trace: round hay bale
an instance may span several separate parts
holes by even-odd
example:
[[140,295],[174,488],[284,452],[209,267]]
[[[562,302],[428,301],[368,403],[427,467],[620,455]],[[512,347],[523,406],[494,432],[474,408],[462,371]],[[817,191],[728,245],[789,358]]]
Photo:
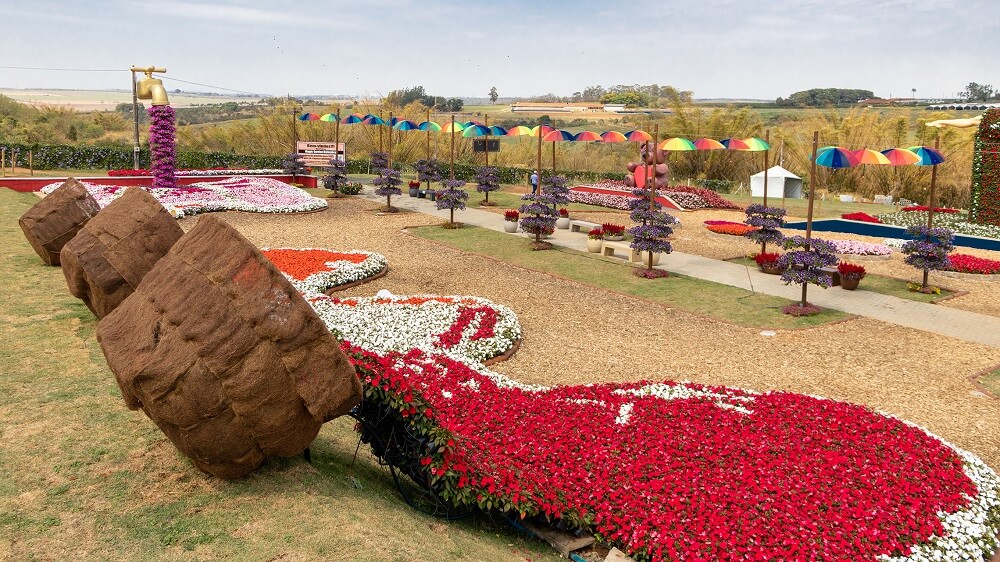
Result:
[[20,217],[19,224],[29,243],[47,265],[60,265],[60,251],[78,232],[83,225],[100,210],[99,205],[82,184],[74,178],[68,178],[65,183],[33,206]]
[[70,293],[82,300],[98,318],[102,318],[113,310],[134,291],[143,278],[184,233],[177,222],[150,193],[138,187],[131,187],[83,226],[75,237],[64,246],[60,253],[60,260]]
[[196,226],[183,236],[140,282],[134,293],[98,324],[97,337],[129,408],[142,409],[198,468],[220,478],[239,478],[258,468],[267,457],[295,455],[303,451],[316,436],[322,423],[349,411],[361,399],[362,387],[337,341],[303,298],[264,256],[238,232],[216,216],[202,216]]

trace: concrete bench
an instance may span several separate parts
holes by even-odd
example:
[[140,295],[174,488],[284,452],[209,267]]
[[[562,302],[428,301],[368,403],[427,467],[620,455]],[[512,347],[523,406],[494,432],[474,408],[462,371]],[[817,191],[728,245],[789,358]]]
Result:
[[599,224],[581,220],[570,220],[570,226],[571,232],[578,232],[589,233],[591,230],[600,228],[602,226]]
[[617,251],[627,256],[628,261],[633,262],[639,260],[639,252],[631,248],[628,242],[620,242],[604,241],[602,245],[602,252],[603,256],[612,257]]

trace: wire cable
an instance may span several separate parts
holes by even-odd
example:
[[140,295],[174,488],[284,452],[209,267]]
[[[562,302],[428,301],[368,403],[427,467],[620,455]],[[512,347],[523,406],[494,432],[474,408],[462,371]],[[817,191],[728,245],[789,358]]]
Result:
[[129,72],[129,69],[92,69],[70,68],[57,68],[35,67],[5,66],[0,66],[0,69],[25,70],[53,71],[76,72]]
[[185,80],[163,74],[156,74],[156,77],[161,79],[174,81],[182,83],[200,86],[242,94],[265,97],[271,94],[263,94],[228,88]]

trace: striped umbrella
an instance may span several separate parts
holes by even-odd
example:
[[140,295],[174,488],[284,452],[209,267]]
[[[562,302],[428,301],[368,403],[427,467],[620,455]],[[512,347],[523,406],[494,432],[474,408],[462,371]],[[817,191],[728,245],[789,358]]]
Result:
[[622,133],[617,131],[608,131],[601,134],[601,138],[602,142],[609,143],[614,143],[623,142],[627,140],[626,136]]
[[432,121],[425,121],[418,124],[418,129],[422,131],[431,131],[438,132],[442,130],[442,126],[437,123]]
[[336,122],[340,119],[339,118],[336,114],[330,113],[328,113],[321,116],[319,120],[326,122]]
[[555,129],[543,135],[542,141],[570,141],[574,140],[573,134],[567,131],[559,129]]
[[572,140],[576,142],[594,142],[601,141],[602,139],[601,135],[591,131],[582,131],[574,135]]
[[914,146],[912,147],[908,147],[906,150],[914,153],[920,159],[916,163],[916,165],[921,166],[936,165],[945,162],[945,157],[935,148],[924,146]]
[[687,139],[678,137],[673,137],[665,140],[658,145],[658,149],[669,151],[691,151],[696,150],[694,143]]
[[920,157],[908,150],[899,148],[891,148],[880,152],[889,160],[890,165],[896,166],[905,165],[913,165],[920,161]]
[[746,142],[741,139],[735,138],[726,138],[728,139],[723,139],[719,142],[729,150],[749,150],[749,146]]
[[765,151],[770,149],[770,144],[764,140],[756,137],[749,137],[751,138],[742,139],[748,148],[744,150],[755,151]]
[[624,134],[627,140],[631,142],[646,142],[652,140],[652,136],[647,133],[647,132],[639,130],[632,130],[634,131],[629,131]]
[[726,148],[725,145],[714,139],[706,138],[701,138],[692,142],[697,150],[721,150]]
[[887,165],[891,164],[890,160],[885,155],[878,151],[870,149],[858,149],[860,150],[853,151],[860,164]]
[[320,120],[320,115],[313,113],[308,112],[298,116],[298,120],[303,121],[313,121]]
[[462,132],[465,127],[462,123],[452,121],[445,125],[440,131],[448,133],[458,132]]
[[532,136],[532,128],[522,125],[518,125],[507,130],[506,136]]
[[352,124],[363,123],[363,117],[357,114],[351,114],[341,120],[341,123],[350,125]]
[[539,131],[541,132],[541,137],[548,133],[556,129],[548,125],[539,125],[531,128],[531,136],[536,137],[540,136]]
[[462,131],[462,137],[473,137],[484,136],[492,134],[490,128],[480,124],[467,124]]
[[817,165],[831,168],[845,168],[857,166],[859,162],[857,157],[849,150],[839,147],[831,147],[817,153],[816,162]]
[[474,125],[484,126],[485,125],[481,122],[471,120],[463,123],[463,126],[467,128]]
[[414,121],[406,119],[397,119],[396,123],[392,127],[393,129],[401,131],[419,130],[418,125]]
[[509,132],[503,127],[494,125],[489,127],[491,136],[506,136]]
[[369,114],[365,116],[365,118],[361,121],[365,124],[370,125],[386,125],[386,121],[379,117],[374,115]]

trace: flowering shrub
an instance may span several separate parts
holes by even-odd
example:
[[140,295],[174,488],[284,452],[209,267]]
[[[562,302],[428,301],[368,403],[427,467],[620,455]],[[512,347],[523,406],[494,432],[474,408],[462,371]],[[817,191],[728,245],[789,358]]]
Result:
[[625,228],[623,225],[619,225],[611,223],[604,223],[601,227],[606,236],[610,236],[615,237],[624,235]]
[[496,168],[492,167],[484,167],[479,169],[475,179],[477,183],[476,187],[477,191],[485,194],[485,199],[488,204],[489,198],[489,193],[500,189],[500,184],[498,174]]
[[888,245],[851,240],[828,240],[834,247],[834,251],[839,254],[861,255],[884,256],[891,255],[892,250]]
[[1000,110],[993,108],[985,112],[977,130],[972,167],[972,188],[970,200],[970,222],[982,225],[991,225],[995,228],[1000,228],[1000,153],[995,149],[1000,142]]
[[860,265],[857,265],[846,262],[840,262],[837,267],[838,272],[842,278],[862,280],[866,275],[866,271],[864,267]]
[[602,240],[604,233],[602,229],[598,228],[592,229],[588,232],[588,238],[596,240]]
[[[830,275],[821,271],[821,268],[829,267],[837,265],[838,260],[834,253],[834,248],[832,244],[823,240],[815,238],[807,239],[801,236],[795,236],[784,239],[783,245],[786,250],[791,250],[782,255],[777,264],[785,270],[780,278],[787,284],[815,284],[824,288],[832,287],[832,279]],[[792,248],[801,248],[796,251]]]
[[975,274],[1000,274],[1000,261],[987,259],[965,254],[952,254],[948,256],[950,265],[947,269],[951,271]]
[[569,217],[569,213],[568,209],[564,208],[559,208],[558,210],[558,214],[560,218],[567,218]]
[[841,218],[849,220],[876,223],[881,223],[882,221],[878,218],[869,214],[861,212],[856,212],[852,213],[841,214]]
[[[205,212],[222,211],[233,211],[279,213],[303,212],[328,208],[327,200],[312,196],[279,180],[261,177],[232,177],[212,182],[201,182],[173,189],[160,189],[137,187],[149,192],[176,218]],[[122,186],[102,185],[81,182],[102,209],[116,198],[123,194],[126,188]],[[61,186],[62,181],[43,186],[41,192],[48,194]]]
[[710,231],[715,233],[736,236],[744,236],[749,232],[754,231],[754,228],[741,223],[732,223],[728,224],[718,224],[706,225],[706,228]]
[[942,228],[928,228],[924,226],[912,226],[907,228],[906,233],[914,237],[903,245],[902,252],[907,255],[904,262],[916,268],[927,271],[947,269],[950,264],[947,253],[953,249],[953,234],[950,230]]
[[339,192],[345,195],[356,195],[360,193],[363,188],[363,184],[360,182],[350,182],[346,182],[339,187]]
[[746,232],[745,237],[761,245],[762,251],[766,249],[766,243],[780,243],[785,237],[778,229],[785,224],[784,218],[786,214],[786,209],[774,207],[766,207],[760,204],[751,204],[745,210],[746,217],[745,224],[756,229]]
[[753,258],[757,265],[761,267],[776,267],[781,254],[777,253],[758,253],[754,254]]
[[506,210],[504,214],[505,221],[512,222],[517,222],[519,218],[519,212],[516,210]]
[[408,184],[408,188],[413,189],[418,188],[421,186],[421,182],[416,180],[409,180],[407,186]]
[[518,209],[522,215],[521,228],[524,232],[535,235],[536,243],[543,234],[552,234],[555,229],[556,213],[552,197],[545,192],[539,193],[532,192],[522,196],[522,200],[527,202]]
[[630,208],[629,204],[634,198],[628,196],[624,194],[620,195],[616,195],[601,193],[596,193],[571,190],[568,196],[568,201],[573,202],[601,206],[615,209],[626,210]]
[[342,188],[347,184],[347,162],[338,158],[333,158],[328,161],[327,173],[323,180],[323,185],[326,189],[343,194]]
[[297,153],[289,153],[283,158],[282,163],[283,171],[285,174],[296,175],[307,175],[309,171],[304,162],[301,155]]
[[[901,208],[901,211],[910,212],[920,211],[921,212],[929,212],[929,207],[925,205],[913,205]],[[934,213],[960,213],[961,211],[959,209],[936,207],[934,209]]]
[[262,252],[285,276],[299,291],[305,293],[309,291],[324,292],[335,287],[363,280],[379,273],[387,267],[386,258],[380,254],[356,250],[340,252],[325,249],[311,248],[296,249],[290,248],[277,248],[271,249],[263,248]]
[[449,209],[450,213],[450,224],[454,224],[454,210],[462,210],[466,208],[466,201],[470,195],[461,188],[467,183],[463,180],[456,180],[446,179],[441,182],[444,187],[444,189],[437,192],[436,199],[436,208],[439,210]]
[[671,242],[666,238],[674,232],[666,221],[650,221],[649,224],[636,226],[629,229],[629,233],[633,238],[630,244],[631,248],[637,251],[643,251],[653,253],[671,253],[672,249]]
[[418,180],[422,182],[435,183],[439,182],[443,176],[442,164],[437,159],[421,159],[416,161],[415,168],[417,172]]

